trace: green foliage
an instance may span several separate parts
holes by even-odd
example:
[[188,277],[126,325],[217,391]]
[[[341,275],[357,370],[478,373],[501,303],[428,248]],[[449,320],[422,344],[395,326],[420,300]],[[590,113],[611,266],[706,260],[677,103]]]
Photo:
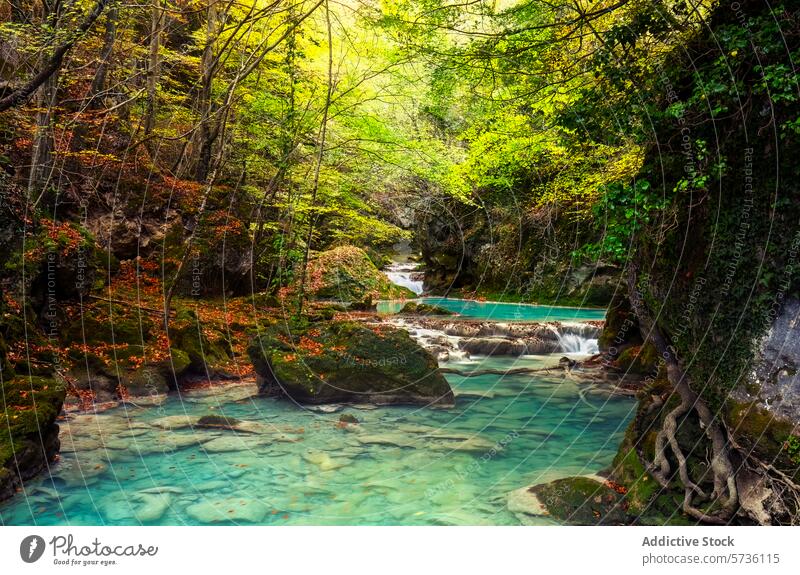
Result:
[[618,182],[606,186],[598,201],[592,208],[598,230],[603,233],[599,242],[586,244],[576,255],[586,255],[596,260],[603,259],[624,263],[629,256],[632,248],[632,241],[636,234],[652,221],[653,215],[670,204],[671,198],[661,195],[645,179],[639,179],[631,184]]
[[785,442],[784,446],[787,455],[792,463],[796,465],[800,465],[800,437],[794,435],[790,435]]

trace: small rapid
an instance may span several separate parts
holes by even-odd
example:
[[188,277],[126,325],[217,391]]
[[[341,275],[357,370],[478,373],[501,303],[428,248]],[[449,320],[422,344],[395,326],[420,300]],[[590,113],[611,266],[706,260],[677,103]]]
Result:
[[563,353],[586,355],[593,355],[599,353],[598,340],[583,337],[579,335],[571,333],[559,334],[558,341]]
[[599,353],[599,348],[597,336],[599,329],[589,324],[575,323],[567,323],[560,326],[552,328],[562,352],[569,354],[582,355],[593,355]]
[[480,321],[462,318],[405,315],[387,318],[386,322],[404,329],[421,345],[433,353],[440,363],[469,360],[473,357],[502,356],[544,356],[552,354],[567,354],[571,356],[589,356],[599,353],[598,338],[601,330],[596,324],[575,322],[531,322],[527,323]]
[[419,264],[412,262],[395,262],[386,267],[384,272],[391,282],[402,287],[406,287],[419,296],[424,291],[423,284],[423,274],[419,270]]

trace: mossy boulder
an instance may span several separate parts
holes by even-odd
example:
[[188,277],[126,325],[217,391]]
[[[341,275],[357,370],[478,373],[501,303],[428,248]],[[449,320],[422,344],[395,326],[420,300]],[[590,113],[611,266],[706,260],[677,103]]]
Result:
[[263,392],[273,395],[285,395],[298,402],[315,404],[326,403],[427,404],[449,406],[454,403],[453,392],[438,368],[435,358],[426,350],[420,346],[403,330],[387,326],[371,326],[351,321],[323,321],[293,328],[282,324],[276,324],[252,340],[248,350]]
[[189,359],[189,371],[200,373],[212,371],[215,364],[224,363],[229,359],[230,349],[224,336],[206,328],[200,323],[194,311],[185,309],[179,311],[170,326],[170,340],[173,350],[178,350],[184,353]]
[[56,455],[60,446],[58,438],[58,426],[55,422],[61,410],[65,396],[65,387],[53,378],[39,377],[17,377],[10,380],[4,380],[0,389],[3,409],[0,419],[0,500],[10,497],[23,482],[41,472]]
[[352,246],[341,246],[321,253],[309,262],[308,275],[308,293],[315,298],[349,302],[364,302],[366,298],[383,299],[414,298],[415,294],[409,289],[393,284],[384,273],[378,269],[362,249]]
[[535,497],[536,505],[535,514],[542,514],[565,523],[583,525],[618,525],[630,523],[623,494],[618,491],[619,487],[608,481],[599,481],[591,477],[578,476],[560,479],[528,488],[528,492]]
[[97,302],[83,308],[82,313],[68,325],[63,335],[66,341],[77,343],[98,344],[118,344],[141,345],[150,339],[154,328],[154,321],[147,314],[140,314],[135,311],[117,304],[109,304],[101,302]]
[[121,373],[119,382],[127,391],[128,395],[141,397],[166,394],[170,387],[170,383],[167,376],[162,369],[154,365],[146,365],[134,370],[129,370]]
[[443,307],[435,305],[416,302],[407,302],[400,311],[401,314],[426,315],[455,315],[455,313]]

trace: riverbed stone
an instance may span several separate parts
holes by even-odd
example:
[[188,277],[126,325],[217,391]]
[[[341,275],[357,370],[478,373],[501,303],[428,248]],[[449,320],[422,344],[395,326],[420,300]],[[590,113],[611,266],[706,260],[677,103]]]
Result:
[[268,506],[260,501],[242,498],[231,498],[225,499],[207,500],[188,506],[185,512],[192,518],[204,524],[228,522],[242,522],[259,523],[265,518],[269,510]]

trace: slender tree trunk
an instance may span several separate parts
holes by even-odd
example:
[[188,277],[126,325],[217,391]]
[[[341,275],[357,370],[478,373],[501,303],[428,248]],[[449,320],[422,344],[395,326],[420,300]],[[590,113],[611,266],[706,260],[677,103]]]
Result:
[[95,73],[90,90],[90,96],[89,109],[96,109],[100,107],[102,100],[102,94],[106,88],[108,70],[113,52],[116,37],[118,14],[118,9],[116,5],[111,5],[108,10],[106,20],[103,46],[100,55],[100,60]]
[[[28,186],[29,197],[36,203],[45,189],[52,174],[54,143],[53,125],[55,120],[55,113],[54,109],[57,102],[57,92],[59,77],[59,73],[57,69],[44,80],[35,93],[36,113],[36,131],[33,139]],[[43,11],[42,20],[51,26],[54,34],[58,29],[60,4],[43,2],[42,7]],[[53,55],[48,52],[43,52],[41,66]]]
[[160,5],[161,0],[151,0],[151,15],[150,36],[147,71],[146,88],[147,105],[143,127],[145,136],[151,134],[155,126],[157,88],[159,76],[159,55],[162,25],[164,13]]
[[54,107],[56,103],[56,96],[58,80],[58,73],[55,73],[41,86],[36,96],[36,106],[38,110],[36,117],[36,131],[33,142],[28,188],[30,197],[38,195],[45,189],[52,174],[54,143],[53,125],[55,118]]
[[301,279],[298,302],[298,315],[302,314],[305,297],[306,279],[311,245],[317,217],[312,213],[315,205],[319,187],[319,179],[326,141],[328,119],[333,89],[333,57],[332,30],[328,0],[324,0],[328,45],[328,76],[327,89],[319,141],[319,150],[315,170],[310,204],[311,212],[309,226],[302,264],[301,273]]
[[201,62],[201,85],[199,97],[199,105],[201,117],[199,129],[198,144],[198,152],[196,158],[194,179],[199,182],[205,182],[209,173],[214,143],[218,134],[218,130],[214,119],[215,113],[212,92],[215,69],[215,61],[214,48],[218,32],[219,13],[216,2],[212,1],[208,6],[207,15],[207,37]]

